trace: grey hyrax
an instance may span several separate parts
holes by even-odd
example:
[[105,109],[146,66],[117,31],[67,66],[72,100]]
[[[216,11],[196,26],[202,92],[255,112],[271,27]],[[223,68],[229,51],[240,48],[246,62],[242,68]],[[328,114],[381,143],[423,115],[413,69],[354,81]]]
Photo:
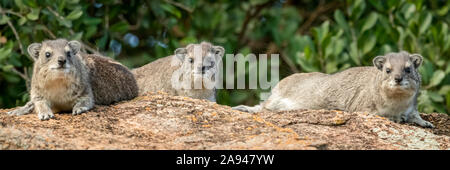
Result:
[[46,120],[54,117],[54,112],[67,111],[72,111],[73,115],[81,114],[93,108],[94,104],[100,104],[104,105],[119,101],[132,99],[138,95],[138,87],[133,75],[126,67],[117,62],[102,56],[90,54],[85,54],[80,51],[81,43],[77,41],[68,41],[64,39],[58,39],[56,40],[48,40],[41,43],[33,43],[28,48],[28,54],[36,59],[33,72],[30,95],[31,99],[26,105],[8,113],[14,115],[22,115],[30,113],[34,110],[38,113],[38,118],[42,120]]
[[330,75],[316,72],[312,73],[300,73],[292,75],[284,79],[273,89],[270,97],[260,105],[254,107],[250,107],[241,105],[233,108],[234,109],[249,112],[257,112],[263,109],[279,111],[283,110],[306,109],[321,109],[340,110],[352,112],[358,111],[379,115],[390,119],[395,122],[408,122],[415,123],[423,127],[434,127],[431,123],[426,121],[421,118],[417,109],[417,99],[421,82],[421,78],[418,69],[422,62],[422,56],[418,54],[410,54],[406,52],[389,53],[384,56],[378,56],[373,59],[374,67],[354,67],[341,72]]
[[207,42],[203,42],[199,44],[190,44],[185,48],[179,48],[175,50],[175,55],[165,57],[143,66],[132,71],[135,75],[139,89],[139,94],[144,94],[151,91],[155,92],[160,91],[165,92],[171,95],[185,96],[198,99],[206,99],[215,102],[215,81],[218,70],[218,64],[221,60],[224,54],[224,48],[220,46],[215,46]]

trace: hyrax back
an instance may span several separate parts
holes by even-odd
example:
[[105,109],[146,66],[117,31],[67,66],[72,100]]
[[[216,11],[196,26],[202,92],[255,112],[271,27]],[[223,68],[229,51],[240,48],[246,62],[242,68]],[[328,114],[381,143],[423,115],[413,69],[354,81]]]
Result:
[[87,55],[80,52],[81,44],[77,41],[68,41],[64,39],[59,39],[55,40],[48,40],[41,43],[33,43],[28,48],[29,54],[36,59],[34,66],[30,95],[31,99],[25,106],[10,112],[10,114],[21,115],[29,113],[33,110],[37,111],[39,119],[44,120],[54,117],[54,112],[65,111],[72,111],[73,114],[80,114],[93,108],[94,103],[101,104],[108,104],[122,100],[130,99],[137,95],[137,87],[136,82],[132,74],[122,65],[104,57],[93,55]]
[[255,108],[262,108],[255,110],[253,107],[243,106],[234,107],[238,110],[249,111],[258,111],[262,109],[275,110],[314,109],[321,109],[340,110],[354,112],[366,112],[386,117],[396,122],[404,121],[416,123],[424,127],[432,127],[432,124],[421,119],[417,110],[417,98],[420,87],[421,78],[418,69],[422,61],[422,56],[415,54],[412,55],[406,52],[390,53],[383,56],[379,56],[374,59],[374,67],[355,67],[331,75],[320,73],[301,73],[292,75],[284,79],[273,89],[270,98]]
[[132,99],[138,95],[138,87],[135,79],[133,74],[126,67],[119,63],[109,58],[97,55],[87,54],[88,55],[83,55],[86,65],[89,69],[89,74],[91,86],[95,102],[97,104],[105,105],[124,100],[128,100]]
[[190,44],[185,48],[179,48],[175,50],[175,55],[162,58],[141,67],[133,70],[138,84],[140,94],[144,94],[151,91],[155,92],[162,91],[174,95],[186,96],[199,99],[207,99],[211,101],[215,101],[215,77],[218,73],[218,63],[220,63],[224,53],[224,49],[219,46],[213,46],[212,44],[205,42],[198,44]]

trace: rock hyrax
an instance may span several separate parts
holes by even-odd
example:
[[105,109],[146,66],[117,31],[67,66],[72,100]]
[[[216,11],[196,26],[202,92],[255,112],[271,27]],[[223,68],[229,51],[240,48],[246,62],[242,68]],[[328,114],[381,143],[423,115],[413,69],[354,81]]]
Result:
[[34,66],[30,95],[31,99],[26,105],[8,113],[15,115],[22,115],[27,114],[34,110],[37,112],[39,119],[46,120],[54,117],[53,113],[63,111],[71,111],[74,115],[89,111],[96,104],[106,105],[115,102],[132,99],[138,95],[138,87],[133,75],[125,66],[108,58],[99,55],[85,54],[80,51],[81,45],[78,41],[68,41],[64,39],[58,39],[56,40],[48,40],[41,43],[33,43],[28,48],[28,54],[36,59]]
[[408,122],[415,123],[423,127],[433,127],[433,125],[421,118],[417,109],[417,99],[421,82],[421,78],[418,69],[422,62],[422,56],[418,54],[410,54],[406,52],[389,53],[384,56],[378,56],[373,59],[374,67],[355,67],[331,75],[316,72],[312,73],[300,73],[289,76],[284,79],[273,89],[270,97],[260,105],[254,107],[250,107],[241,105],[233,108],[234,109],[249,112],[257,112],[263,109],[279,111],[283,110],[306,109],[321,109],[340,110],[352,112],[358,111],[371,113],[386,117],[395,122]]
[[224,54],[224,48],[220,46],[213,46],[212,44],[205,42],[198,44],[190,44],[185,48],[179,48],[175,50],[175,55],[165,57],[143,66],[132,71],[135,75],[139,89],[139,94],[144,94],[151,91],[155,92],[160,91],[165,92],[171,95],[187,96],[192,98],[201,99],[206,99],[215,102],[215,81],[218,70],[218,64],[221,60]]

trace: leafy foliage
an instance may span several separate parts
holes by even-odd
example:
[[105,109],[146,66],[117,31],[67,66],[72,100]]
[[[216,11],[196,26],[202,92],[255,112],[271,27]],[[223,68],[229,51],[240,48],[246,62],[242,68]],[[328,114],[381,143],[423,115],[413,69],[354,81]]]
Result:
[[[11,107],[24,104],[28,100],[27,87],[32,69],[32,61],[26,53],[26,47],[33,42],[39,42],[46,39],[63,38],[81,40],[85,45],[88,52],[98,51],[119,61],[131,68],[141,66],[158,58],[173,54],[174,49],[194,42],[207,41],[223,46],[227,53],[268,53],[279,53],[282,60],[280,70],[281,79],[295,72],[310,72],[317,71],[332,73],[354,66],[372,65],[372,58],[389,52],[402,50],[421,54],[426,58],[420,70],[423,80],[422,90],[419,99],[419,110],[425,112],[450,112],[450,67],[449,63],[450,45],[450,34],[448,29],[450,1],[401,0],[397,1],[361,0],[333,1],[315,0],[295,1],[280,0],[242,1],[224,0],[218,1],[182,0],[178,1],[168,0],[148,0],[144,1],[128,0],[100,0],[90,1],[70,0],[62,1],[40,0],[0,0],[0,107]],[[229,105],[246,104],[251,105],[259,103],[258,96],[262,90],[220,90],[218,94],[218,103]]]

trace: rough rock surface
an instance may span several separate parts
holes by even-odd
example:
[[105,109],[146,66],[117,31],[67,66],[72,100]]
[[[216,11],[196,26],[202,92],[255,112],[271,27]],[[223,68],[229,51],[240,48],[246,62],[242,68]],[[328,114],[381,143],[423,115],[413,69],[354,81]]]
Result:
[[450,123],[448,116],[443,114],[434,114],[424,115],[424,118],[437,125],[437,129],[428,129],[406,124],[398,124],[377,116],[360,113],[350,113],[337,111],[317,110],[301,110],[282,112],[265,112],[253,114],[231,110],[231,108],[206,101],[177,96],[170,96],[160,93],[149,93],[148,95],[139,97],[133,100],[119,103],[109,106],[97,106],[89,112],[74,117],[69,113],[56,114],[54,119],[47,121],[40,121],[35,114],[20,116],[10,116],[5,113],[12,109],[0,110],[0,149],[449,149],[450,139],[448,130]]

